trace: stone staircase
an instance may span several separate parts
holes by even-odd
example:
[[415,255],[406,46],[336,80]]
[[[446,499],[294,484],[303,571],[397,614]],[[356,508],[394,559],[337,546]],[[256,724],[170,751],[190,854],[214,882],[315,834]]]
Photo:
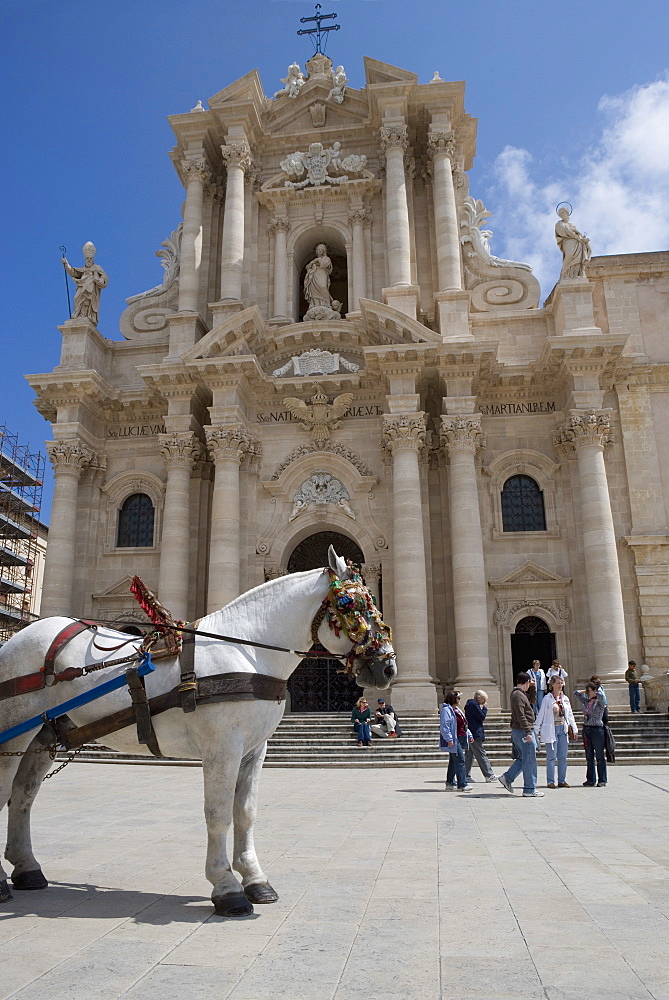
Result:
[[[447,756],[439,750],[438,714],[402,720],[403,737],[396,740],[374,738],[371,749],[359,748],[353,739],[349,713],[305,714],[286,715],[269,743],[265,767],[334,767],[445,766]],[[628,764],[669,764],[669,719],[668,715],[652,714],[632,715],[628,712],[610,711],[610,724],[617,742],[617,762]],[[508,714],[490,714],[486,722],[486,751],[497,773],[511,763]],[[94,744],[86,746],[76,759],[83,762],[126,763],[130,764],[200,766],[200,761],[140,757],[124,754]],[[570,747],[569,760],[571,765],[585,765],[585,757],[581,741]],[[472,776],[482,778],[475,762]],[[577,723],[581,727],[581,717],[577,714]],[[540,762],[544,757],[543,748],[539,756]]]

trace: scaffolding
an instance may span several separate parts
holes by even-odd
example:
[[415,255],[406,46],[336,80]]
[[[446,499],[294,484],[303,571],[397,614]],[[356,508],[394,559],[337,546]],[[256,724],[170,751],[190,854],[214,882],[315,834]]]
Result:
[[36,620],[34,587],[45,465],[45,456],[38,452],[31,452],[29,446],[20,444],[18,436],[9,432],[6,425],[0,425],[0,645],[29,623]]

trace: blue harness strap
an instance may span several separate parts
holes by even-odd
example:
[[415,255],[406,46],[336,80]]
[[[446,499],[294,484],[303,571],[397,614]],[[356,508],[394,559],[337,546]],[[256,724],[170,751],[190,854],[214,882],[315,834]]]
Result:
[[[125,671],[120,675],[102,683],[50,709],[0,733],[0,744],[6,743],[20,735],[42,726],[47,722],[54,720],[81,706],[85,705],[127,685],[128,679]],[[142,655],[141,663],[136,669],[138,677],[143,677],[156,669],[149,652]]]

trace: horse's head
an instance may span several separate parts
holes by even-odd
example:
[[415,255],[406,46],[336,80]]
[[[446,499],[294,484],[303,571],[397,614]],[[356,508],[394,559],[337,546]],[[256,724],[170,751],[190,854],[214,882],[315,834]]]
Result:
[[397,670],[390,627],[384,623],[372,597],[359,574],[330,547],[328,576],[330,580],[327,595],[312,627],[312,639],[317,640],[331,652],[347,656],[346,667],[360,687],[387,689],[397,676]]

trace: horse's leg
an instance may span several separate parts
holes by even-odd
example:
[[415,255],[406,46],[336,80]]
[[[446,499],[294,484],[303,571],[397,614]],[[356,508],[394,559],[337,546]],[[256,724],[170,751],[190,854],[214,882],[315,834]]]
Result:
[[[32,805],[41,787],[42,781],[51,766],[52,762],[48,754],[44,753],[28,753],[22,758],[12,784],[9,808],[7,845],[5,852],[6,859],[13,864],[12,883],[15,890],[42,889],[49,885],[32,851],[30,817]],[[28,749],[33,750],[42,746],[35,737]]]
[[241,759],[240,755],[227,753],[218,748],[216,753],[203,754],[204,802],[208,839],[208,845],[205,875],[213,885],[212,900],[217,914],[223,916],[243,916],[253,912],[253,906],[247,899],[240,884],[232,872],[227,853],[226,838],[233,819],[234,792]]
[[[12,788],[12,784],[20,763],[20,757],[0,757],[0,811],[4,808],[10,797]],[[0,861],[0,903],[6,902],[12,899],[13,897],[8,885],[7,876]]]
[[256,816],[259,779],[267,747],[266,742],[250,755],[243,759],[240,768],[234,798],[234,842],[233,865],[236,871],[241,874],[245,895],[253,903],[269,903],[277,901],[278,895],[269,883],[259,864],[255,850],[253,828]]

